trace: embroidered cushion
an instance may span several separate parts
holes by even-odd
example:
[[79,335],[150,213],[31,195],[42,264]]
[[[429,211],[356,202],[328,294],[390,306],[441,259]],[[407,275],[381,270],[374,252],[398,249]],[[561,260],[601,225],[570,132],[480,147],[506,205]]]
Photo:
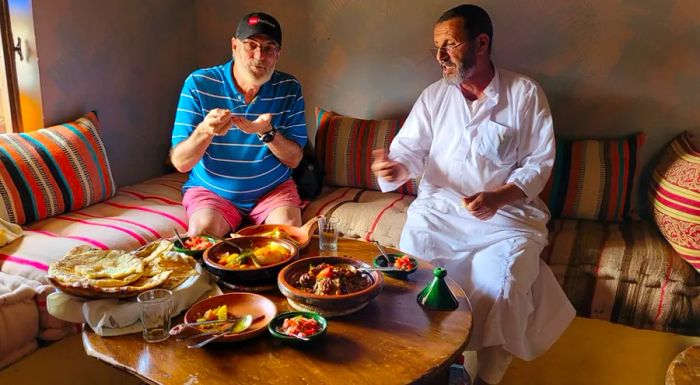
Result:
[[[332,186],[351,187],[380,190],[376,180],[371,170],[372,156],[372,150],[380,148],[388,148],[392,141],[403,124],[405,118],[384,120],[365,120],[344,116],[316,107],[317,129],[315,145],[317,158],[321,165],[325,174],[324,183]],[[397,192],[413,195],[417,194],[417,181],[412,179],[397,190]]]
[[632,193],[638,160],[638,152],[644,140],[644,134],[638,134],[623,139],[613,140],[581,140],[571,141],[557,138],[556,158],[552,174],[540,196],[548,205],[553,217],[577,219],[586,219],[610,222],[617,222],[630,217]]
[[700,271],[700,147],[689,132],[684,132],[673,141],[666,149],[653,174],[650,192],[650,197],[656,224],[665,238],[680,255],[697,270]]
[[114,195],[115,187],[104,146],[98,134],[99,122],[96,115],[91,112],[76,121],[27,133],[0,134],[0,213],[0,217],[13,223],[20,224],[29,223],[88,206]]

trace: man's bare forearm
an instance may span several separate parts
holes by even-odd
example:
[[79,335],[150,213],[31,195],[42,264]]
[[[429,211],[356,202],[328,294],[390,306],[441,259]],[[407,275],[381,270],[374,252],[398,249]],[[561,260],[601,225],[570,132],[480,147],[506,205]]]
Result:
[[267,144],[271,152],[285,165],[291,168],[296,168],[299,164],[303,156],[303,149],[295,142],[286,138],[282,135],[278,133],[271,142]]
[[173,165],[179,172],[189,172],[204,155],[213,138],[213,135],[206,133],[202,128],[200,130],[201,122],[189,138],[177,145],[171,152],[170,158]]

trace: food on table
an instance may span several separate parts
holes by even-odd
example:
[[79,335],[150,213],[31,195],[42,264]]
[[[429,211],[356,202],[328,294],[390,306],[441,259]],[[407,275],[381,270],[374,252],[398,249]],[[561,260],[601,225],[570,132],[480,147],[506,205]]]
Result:
[[260,233],[261,234],[254,234],[260,236],[264,236],[278,238],[292,239],[291,235],[285,231],[277,227],[276,226],[273,230]]
[[63,257],[49,267],[48,278],[60,286],[88,289],[88,293],[120,293],[124,294],[135,293],[158,286],[171,289],[178,286],[187,278],[197,274],[195,267],[196,263],[192,257],[178,253],[169,253],[174,244],[166,240],[160,240],[151,243],[135,252],[130,252],[119,250],[98,250],[85,245],[73,248]]
[[322,263],[316,266],[310,265],[309,271],[301,275],[298,280],[294,283],[294,286],[306,292],[321,295],[338,295],[347,294],[362,290],[370,286],[372,283],[370,276],[366,275],[349,265],[333,265],[326,263]]
[[[228,311],[227,305],[224,304],[215,308],[209,309],[204,312],[201,316],[196,319],[196,322],[215,321],[225,321],[231,319],[232,323],[236,318],[229,314]],[[195,328],[203,331],[207,331],[224,330],[231,326],[230,323],[223,322],[221,323],[216,323],[200,325],[196,325]]]
[[321,329],[320,323],[314,319],[305,317],[301,315],[298,315],[294,317],[286,318],[281,326],[277,328],[278,332],[289,335],[299,337],[308,337],[318,333]]
[[[183,247],[190,250],[204,250],[213,245],[214,243],[208,238],[200,236],[190,236],[185,239]],[[180,243],[178,240],[178,244]]]
[[400,257],[399,257],[394,260],[394,267],[401,270],[408,271],[414,269],[416,266],[411,260],[408,256],[404,255]]
[[291,253],[289,249],[277,242],[271,241],[260,247],[253,246],[245,249],[240,253],[225,252],[214,258],[216,262],[228,268],[237,269],[247,269],[266,266],[275,264],[291,257]]

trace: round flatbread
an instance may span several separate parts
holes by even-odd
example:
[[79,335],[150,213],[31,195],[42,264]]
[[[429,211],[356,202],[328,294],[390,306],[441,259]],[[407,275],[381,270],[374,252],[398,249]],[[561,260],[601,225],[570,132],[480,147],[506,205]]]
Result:
[[148,267],[154,266],[153,270],[171,271],[171,273],[167,280],[161,286],[167,289],[172,289],[178,286],[188,278],[197,274],[195,269],[196,261],[190,256],[185,254],[171,252],[161,256],[161,257],[148,264]]
[[50,266],[48,278],[54,285],[70,294],[92,298],[109,297],[127,297],[158,286],[169,289],[177,287],[190,277],[198,274],[195,268],[197,262],[190,256],[169,251],[174,247],[171,241],[159,240],[150,243],[131,253],[119,250],[102,250],[94,249],[89,246],[80,246],[70,250],[65,256]]
[[143,273],[143,260],[125,251],[117,250],[103,250],[93,249],[88,246],[79,246],[72,249],[60,260],[50,266],[48,276],[66,285],[84,287],[92,286],[99,287],[117,287],[124,286],[139,279]]

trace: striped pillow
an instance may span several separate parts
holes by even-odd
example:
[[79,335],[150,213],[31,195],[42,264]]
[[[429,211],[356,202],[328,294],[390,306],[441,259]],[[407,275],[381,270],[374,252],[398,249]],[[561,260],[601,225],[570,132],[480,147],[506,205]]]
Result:
[[[328,185],[380,190],[376,179],[371,171],[372,155],[372,149],[387,148],[403,124],[405,118],[392,120],[368,120],[353,118],[316,108],[317,125],[316,142],[316,154],[325,174],[324,183]],[[397,190],[397,192],[413,195],[417,194],[417,181],[412,179]]]
[[693,136],[689,132],[685,132],[679,136],[668,146],[654,172],[650,192],[650,197],[656,224],[665,238],[678,253],[697,270],[700,271],[700,145],[693,143]]
[[0,135],[0,214],[0,218],[21,225],[88,206],[112,196],[115,190],[113,179],[103,144],[98,135],[99,122],[96,115],[92,112],[74,122],[26,133]]
[[540,196],[548,205],[553,217],[597,220],[609,222],[617,222],[630,217],[630,209],[638,152],[644,140],[644,134],[638,134],[621,140],[586,140],[570,141],[557,139],[556,159],[551,176]]

